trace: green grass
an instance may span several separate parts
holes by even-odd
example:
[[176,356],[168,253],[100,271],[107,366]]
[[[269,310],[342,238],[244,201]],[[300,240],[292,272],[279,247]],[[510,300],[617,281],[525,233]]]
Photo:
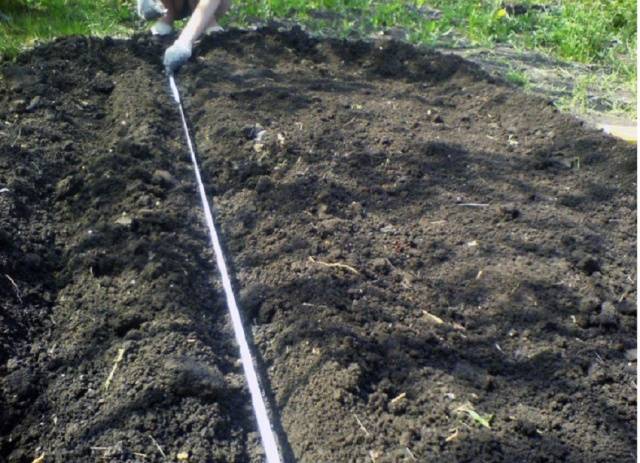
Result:
[[505,76],[506,80],[516,85],[521,87],[526,88],[530,85],[529,79],[525,73],[521,71],[514,69],[510,69]]
[[0,0],[0,57],[9,58],[38,42],[47,41],[60,36],[75,35],[119,36],[128,34],[133,31],[133,19],[132,8],[124,0]]
[[[368,37],[393,29],[400,30],[411,43],[432,46],[480,46],[489,48],[499,44],[507,44],[518,49],[537,50],[563,60],[595,65],[608,76],[607,88],[620,88],[635,95],[637,78],[636,59],[636,0],[512,0],[508,1],[496,0],[232,0],[232,10],[225,22],[246,26],[257,20],[279,19],[303,24],[315,33],[344,37]],[[0,56],[10,57],[39,41],[45,41],[63,35],[127,35],[137,26],[133,14],[133,0],[0,0]],[[514,71],[505,77],[518,85],[527,86],[527,77]],[[584,101],[582,91],[599,83],[577,82],[575,100]],[[503,4],[515,4],[524,7],[517,13]]]

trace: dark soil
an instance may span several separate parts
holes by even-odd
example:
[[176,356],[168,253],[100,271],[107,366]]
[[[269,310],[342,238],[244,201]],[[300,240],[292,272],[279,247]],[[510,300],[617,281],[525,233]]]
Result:
[[[636,459],[636,149],[590,129],[546,103],[492,78],[458,57],[422,51],[394,42],[372,43],[312,40],[301,32],[265,29],[254,32],[231,31],[205,40],[178,78],[201,157],[204,178],[215,205],[242,309],[264,372],[284,453],[291,462],[630,462]],[[40,47],[0,66],[0,461],[30,462],[44,454],[44,461],[175,461],[182,451],[193,461],[261,461],[261,449],[202,216],[176,107],[170,97],[160,63],[164,43],[140,36],[128,41],[71,38]]]

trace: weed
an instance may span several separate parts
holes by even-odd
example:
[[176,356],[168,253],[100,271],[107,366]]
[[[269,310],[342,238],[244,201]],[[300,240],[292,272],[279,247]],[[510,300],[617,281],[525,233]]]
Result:
[[455,411],[459,413],[464,413],[468,415],[473,421],[486,428],[491,429],[491,422],[493,419],[493,415],[481,415],[475,410],[471,404],[467,403],[457,408]]
[[529,80],[527,76],[524,72],[514,69],[510,69],[505,75],[506,80],[516,85],[524,88],[528,88],[530,84]]

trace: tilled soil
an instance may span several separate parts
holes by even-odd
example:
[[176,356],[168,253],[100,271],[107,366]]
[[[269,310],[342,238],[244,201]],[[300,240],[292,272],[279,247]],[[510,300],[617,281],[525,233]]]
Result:
[[[232,31],[205,39],[178,78],[199,150],[204,179],[214,204],[246,324],[251,331],[284,454],[289,462],[635,462],[636,436],[636,149],[585,127],[545,101],[528,96],[457,57],[422,51],[392,41],[376,43],[313,40],[299,31]],[[262,461],[262,452],[202,216],[176,107],[169,96],[160,61],[164,44],[143,36],[124,41],[71,38],[35,49],[0,68],[0,461],[122,461]]]

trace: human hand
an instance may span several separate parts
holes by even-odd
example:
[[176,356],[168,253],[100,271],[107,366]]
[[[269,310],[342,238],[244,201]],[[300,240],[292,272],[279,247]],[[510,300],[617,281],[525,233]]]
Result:
[[192,55],[192,45],[177,41],[165,51],[163,63],[168,74],[175,74],[180,68]]

